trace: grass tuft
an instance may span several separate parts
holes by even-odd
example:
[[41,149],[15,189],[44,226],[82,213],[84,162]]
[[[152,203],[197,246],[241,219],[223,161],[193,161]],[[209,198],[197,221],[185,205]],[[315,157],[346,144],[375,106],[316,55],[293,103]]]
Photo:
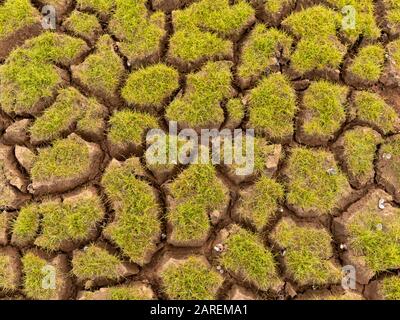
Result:
[[380,45],[369,45],[360,49],[352,64],[350,66],[348,70],[363,80],[375,82],[379,80],[383,70],[383,66],[385,58],[385,52],[384,48]]

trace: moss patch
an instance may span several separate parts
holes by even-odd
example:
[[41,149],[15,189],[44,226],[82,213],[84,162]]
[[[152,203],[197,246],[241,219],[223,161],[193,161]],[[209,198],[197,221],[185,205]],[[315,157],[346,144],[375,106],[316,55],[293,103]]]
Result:
[[284,191],[283,186],[274,180],[267,177],[262,177],[256,181],[254,186],[242,192],[242,197],[239,203],[238,214],[240,218],[250,220],[255,225],[258,230],[260,230],[276,215],[278,207],[278,202],[283,200],[284,196]]
[[121,248],[124,253],[134,262],[139,264],[143,264],[149,259],[148,255],[154,251],[156,242],[158,240],[160,229],[160,223],[158,219],[159,207],[153,188],[145,182],[140,180],[135,177],[135,168],[132,162],[128,160],[123,164],[116,162],[112,162],[107,169],[102,179],[102,183],[108,196],[112,202],[115,213],[114,221],[106,227],[104,231],[107,236]]
[[249,128],[254,128],[257,133],[264,134],[273,139],[286,139],[293,134],[293,120],[296,109],[296,95],[287,78],[283,75],[279,73],[275,73],[263,79],[256,88],[252,89],[249,95],[249,101],[250,117],[248,125]]
[[14,51],[8,58],[5,64],[0,67],[0,103],[4,111],[9,112],[14,112],[18,114],[35,114],[42,108],[40,104],[44,99],[52,97],[56,90],[63,82],[61,72],[52,63],[59,63],[68,65],[76,59],[87,47],[83,40],[74,38],[56,33],[47,32],[26,42],[24,46]]
[[201,258],[195,256],[191,256],[186,259],[175,264],[172,264],[165,268],[160,275],[163,281],[164,289],[170,299],[179,300],[211,300],[216,298],[216,292],[224,280],[222,278],[216,271],[211,270],[208,264]]
[[381,45],[369,45],[360,49],[360,50],[352,63],[349,68],[350,73],[351,72],[361,79],[367,81],[374,82],[378,81],[382,73],[384,60],[385,50]]
[[[289,179],[288,185],[287,202],[294,207],[301,213],[306,214],[311,213],[321,215],[329,213],[338,206],[340,200],[349,190],[349,185],[345,176],[340,170],[337,165],[332,154],[329,152],[321,150],[312,150],[298,147],[293,149],[290,156],[286,173]],[[330,174],[329,170],[333,171]]]
[[63,25],[70,31],[79,36],[84,38],[88,40],[93,40],[96,36],[96,35],[100,33],[102,29],[100,23],[95,15],[84,13],[76,10],[71,13],[68,19],[66,19]]
[[390,277],[385,277],[379,284],[378,289],[380,293],[384,298],[386,300],[400,300],[400,278],[395,276],[388,276]]
[[155,65],[138,70],[131,73],[122,91],[122,96],[128,103],[142,106],[146,106],[150,105],[159,107],[165,99],[171,95],[179,86],[179,74],[175,69],[160,63]]
[[322,285],[330,283],[337,283],[341,278],[341,270],[330,261],[329,261],[333,254],[331,243],[332,239],[328,232],[322,229],[317,229],[313,227],[305,227],[297,226],[293,221],[288,218],[283,218],[276,227],[272,235],[272,239],[277,242],[280,247],[285,249],[285,254],[284,259],[287,271],[294,280],[301,285]]
[[82,299],[87,300],[150,300],[154,299],[154,294],[148,286],[141,283],[136,283],[126,285],[122,285],[113,287],[103,288],[98,291],[91,292],[85,291],[82,295]]
[[105,15],[107,15],[112,11],[114,4],[115,1],[113,0],[77,0],[77,4],[79,8],[85,10],[89,10],[91,9]]
[[18,273],[19,271],[15,269],[14,261],[13,261],[15,258],[5,252],[0,252],[0,288],[5,291],[13,290],[17,289],[18,285]]
[[358,119],[369,124],[378,128],[385,134],[396,132],[399,127],[399,118],[394,108],[386,103],[383,98],[378,95],[378,94],[366,91],[360,91],[356,92],[354,100],[355,111]]
[[176,98],[166,109],[166,117],[170,120],[177,121],[184,127],[196,127],[206,128],[210,126],[218,126],[224,119],[224,115],[220,103],[222,99],[228,97],[231,93],[231,74],[230,72],[231,62],[220,61],[222,62],[208,62],[199,72],[189,74],[187,80],[187,87],[184,95]]

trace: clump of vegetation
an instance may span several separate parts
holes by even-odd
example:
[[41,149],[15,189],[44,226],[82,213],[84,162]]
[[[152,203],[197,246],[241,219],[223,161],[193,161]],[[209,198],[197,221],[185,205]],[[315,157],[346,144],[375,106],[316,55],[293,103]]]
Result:
[[244,1],[239,1],[232,5],[226,0],[219,0],[215,1],[207,0],[203,0],[193,4],[186,9],[173,12],[173,21],[176,30],[170,41],[170,48],[169,53],[170,57],[179,59],[184,62],[191,63],[202,59],[211,58],[217,56],[226,56],[232,54],[232,43],[218,36],[223,36],[227,37],[237,35],[254,17],[254,10],[250,5]]
[[310,214],[317,215],[322,215],[330,213],[338,206],[341,199],[346,196],[350,188],[345,175],[339,169],[331,153],[323,150],[314,150],[298,147],[293,149],[288,161],[288,166],[286,172],[289,180],[288,184],[287,203],[295,207],[299,214],[306,215]]
[[[384,185],[386,189],[393,193],[397,201],[400,202],[400,135],[395,135],[394,137],[386,141],[381,147],[379,152],[378,173],[378,181]],[[390,157],[388,160],[388,155]]]
[[154,299],[154,294],[150,287],[144,284],[139,282],[132,283],[134,284],[116,286],[114,287],[102,288],[98,291],[91,292],[87,291],[84,292],[81,298],[85,300],[150,300]]
[[231,230],[229,236],[225,242],[226,248],[222,254],[220,260],[221,265],[229,271],[249,282],[253,283],[262,290],[276,289],[281,283],[276,270],[276,263],[271,252],[265,248],[261,240],[257,236],[257,235],[243,229],[236,225],[234,225]]
[[280,13],[285,6],[291,5],[296,1],[292,0],[268,0],[264,1],[264,7],[267,13],[275,14]]
[[81,280],[94,279],[99,278],[114,279],[118,279],[120,276],[120,271],[121,261],[115,256],[111,254],[106,250],[99,247],[95,245],[90,245],[83,251],[79,251],[74,254],[72,261],[72,270],[73,274],[77,276]]
[[52,147],[40,149],[39,154],[36,158],[31,171],[31,176],[33,180],[38,180],[42,181],[52,179],[76,177],[88,171],[91,165],[88,146],[80,139],[74,136],[69,138],[55,141]]
[[390,58],[394,61],[395,66],[396,66],[398,71],[400,72],[400,40],[394,40],[387,45],[387,49],[389,53]]
[[216,271],[212,270],[204,258],[195,256],[191,256],[181,261],[175,260],[162,271],[160,275],[162,279],[165,292],[170,299],[179,300],[211,300],[216,298],[216,293],[223,281],[223,279]]
[[108,138],[111,143],[116,144],[122,146],[126,146],[130,144],[141,145],[143,136],[146,130],[150,129],[154,129],[158,128],[158,124],[156,118],[148,114],[129,110],[130,109],[125,109],[120,111],[116,111],[109,120],[110,128],[108,135]]
[[331,68],[335,69],[338,68],[343,59],[346,49],[340,42],[336,36],[336,30],[340,27],[341,18],[339,14],[333,10],[321,5],[316,5],[293,13],[283,21],[283,25],[289,29],[297,37],[301,38],[297,45],[296,49],[291,58],[293,69],[302,74],[315,70],[322,70]]
[[50,107],[39,117],[35,121],[29,130],[31,134],[31,139],[35,141],[49,141],[61,137],[62,133],[69,131],[76,122],[76,129],[85,133],[90,133],[99,136],[104,129],[103,117],[106,113],[105,107],[101,105],[93,98],[86,98],[75,89],[71,87],[65,89],[61,89],[55,103]]
[[228,202],[228,192],[226,188],[216,175],[216,169],[210,164],[192,164],[189,168],[184,171],[170,184],[169,189],[171,196],[171,206],[168,212],[168,219],[173,227],[173,232],[171,237],[171,241],[183,244],[194,242],[201,242],[206,240],[210,226],[208,214],[215,210],[223,211]]
[[149,14],[145,5],[145,0],[130,1],[122,0],[114,0],[116,6],[109,24],[109,29],[120,41],[118,45],[122,53],[133,63],[140,59],[144,59],[150,57],[158,55],[160,48],[160,42],[165,34],[164,23],[165,17],[163,12],[157,11],[153,14]]
[[[95,229],[97,223],[103,218],[104,212],[99,198],[93,192],[83,193],[71,198],[65,198],[63,202],[52,200],[46,201],[40,204],[29,204],[21,209],[20,213],[14,222],[13,227],[13,242],[21,245],[31,244],[36,237],[34,244],[47,250],[58,250],[68,242],[78,242],[87,239]],[[40,230],[40,234],[36,233]]]
[[199,72],[189,74],[187,80],[187,88],[184,94],[176,98],[166,109],[166,116],[169,120],[178,121],[182,127],[205,128],[218,126],[224,119],[223,111],[220,105],[221,100],[230,96],[232,91],[231,84],[231,71],[230,73],[231,62],[220,61],[218,62],[208,62]]
[[148,67],[140,69],[131,73],[122,91],[122,96],[128,103],[143,106],[153,106],[160,107],[163,101],[179,88],[179,73],[173,68],[161,63],[159,63]]
[[101,14],[106,15],[110,14],[114,6],[115,1],[113,0],[77,0],[77,4],[80,9],[87,10],[93,10]]
[[238,67],[238,75],[243,78],[247,79],[253,77],[257,77],[269,67],[277,64],[277,56],[281,56],[284,58],[289,58],[292,43],[292,39],[286,33],[274,28],[269,29],[263,24],[258,24],[251,32],[249,37],[244,45],[241,57],[241,62]]
[[255,129],[256,133],[264,134],[273,139],[285,140],[293,134],[293,119],[297,108],[296,103],[296,95],[287,78],[283,75],[279,73],[275,73],[261,80],[257,87],[251,90],[249,97],[249,101],[250,117],[248,127]]
[[378,95],[378,94],[366,91],[359,91],[355,93],[354,102],[355,112],[358,119],[366,123],[375,127],[381,131],[385,134],[393,133],[398,130],[400,121],[398,116],[394,108],[386,103],[383,98]]
[[378,286],[378,290],[379,292],[385,300],[400,300],[400,278],[395,276],[388,276],[390,277],[386,277],[382,280],[380,282]]
[[389,199],[388,195],[382,191],[376,191],[363,199],[361,204],[346,222],[346,228],[349,234],[348,238],[351,246],[357,256],[364,258],[367,266],[373,273],[393,269],[397,269],[400,265],[400,254],[399,237],[400,223],[398,217],[400,213],[400,209],[393,207],[387,202],[383,210],[378,207],[378,202],[382,199]]
[[340,128],[346,119],[346,104],[348,91],[348,88],[340,85],[334,84],[324,80],[313,82],[305,92],[303,99],[303,107],[302,130],[307,138],[312,139],[317,139],[323,142],[327,142]]
[[145,263],[149,260],[149,255],[155,250],[160,231],[160,222],[158,219],[159,207],[155,193],[152,187],[145,182],[135,177],[135,165],[128,160],[122,164],[114,161],[108,167],[102,179],[102,183],[115,211],[115,217],[112,223],[107,226],[104,230],[105,235],[118,245],[125,254],[134,262],[141,265]]
[[332,239],[328,232],[323,229],[319,229],[312,227],[305,227],[297,226],[290,218],[284,218],[277,225],[272,235],[272,239],[282,248],[285,250],[285,254],[284,259],[287,271],[294,280],[301,285],[322,285],[330,283],[337,283],[341,278],[341,270],[333,263],[330,260],[333,254],[331,243]]
[[388,27],[390,28],[391,32],[395,34],[399,32],[400,30],[400,6],[398,2],[394,0],[384,0],[384,5],[386,9],[386,18],[388,22]]
[[91,41],[95,39],[97,35],[101,32],[102,28],[96,16],[94,15],[85,13],[76,10],[71,13],[68,19],[66,19],[63,25],[70,31],[76,35]]
[[375,171],[374,170],[374,162],[377,145],[383,142],[382,137],[375,131],[369,128],[357,127],[353,129],[346,131],[343,137],[343,155],[350,179],[356,182],[357,186],[361,186],[373,180]]
[[348,70],[355,75],[361,79],[365,81],[374,82],[378,81],[382,73],[385,56],[385,51],[383,47],[379,44],[377,45],[369,45],[361,48]]
[[237,211],[238,214],[241,219],[247,219],[253,223],[259,231],[276,215],[278,207],[278,203],[284,199],[284,189],[282,185],[270,178],[263,176],[257,180],[254,186],[243,192],[239,204]]
[[11,254],[6,251],[0,251],[0,288],[4,291],[16,290],[18,287],[19,277],[18,272],[20,272],[16,269],[15,262],[16,257],[12,257]]
[[59,63],[65,65],[69,65],[87,49],[85,41],[56,33],[46,32],[41,35],[25,42],[24,46],[13,51],[7,59],[5,64],[0,67],[0,103],[4,111],[12,113],[23,114],[35,114],[43,108],[44,101],[54,95],[56,90],[63,82],[62,72],[52,64]]
[[0,9],[0,41],[10,36],[16,31],[20,29],[31,25],[39,22],[39,18],[40,16],[36,9],[32,5],[29,0],[6,0],[1,4]]
[[227,127],[231,128],[235,128],[239,126],[241,122],[245,115],[245,109],[242,101],[238,98],[231,98],[233,99],[229,99],[226,105],[226,107],[228,115]]
[[98,94],[101,96],[114,96],[119,85],[124,72],[124,67],[120,57],[114,52],[112,38],[108,35],[103,35],[98,41],[96,46],[97,48],[96,52],[88,57],[82,64],[72,67],[73,77],[78,79],[82,84],[88,88],[94,93]]

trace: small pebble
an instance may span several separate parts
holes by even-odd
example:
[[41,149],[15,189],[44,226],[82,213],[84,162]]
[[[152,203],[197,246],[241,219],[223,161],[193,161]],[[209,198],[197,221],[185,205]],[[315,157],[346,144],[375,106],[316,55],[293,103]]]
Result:
[[286,249],[285,249],[281,251],[281,255],[284,256],[285,256],[286,252]]
[[218,245],[214,246],[214,250],[217,252],[222,252],[223,250],[223,245],[221,244],[216,244]]
[[381,231],[383,228],[382,224],[378,223],[380,224],[377,224],[376,229],[377,227],[377,230]]
[[279,212],[283,213],[284,211],[284,209],[283,208],[279,208]]
[[83,251],[87,251],[88,247],[86,245],[83,249]]
[[380,199],[378,205],[379,209],[383,210],[384,208],[385,210],[385,199]]
[[217,270],[221,270],[223,268],[221,266],[217,266],[216,268]]
[[167,237],[165,233],[162,233],[161,236],[162,239],[165,239]]
[[383,159],[388,160],[390,160],[392,157],[393,156],[389,153],[383,153],[383,156],[382,154]]
[[329,168],[327,171],[328,174],[331,175],[335,175],[336,173],[336,169],[334,168]]
[[340,244],[340,249],[343,250],[347,250],[347,245],[345,244]]

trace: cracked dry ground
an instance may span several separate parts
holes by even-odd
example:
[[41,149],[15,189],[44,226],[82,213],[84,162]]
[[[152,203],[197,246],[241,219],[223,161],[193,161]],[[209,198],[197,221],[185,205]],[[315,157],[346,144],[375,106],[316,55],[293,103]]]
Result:
[[[4,299],[400,299],[400,39],[400,0],[296,0],[237,1],[219,0],[34,0],[0,0],[0,137],[0,297]],[[167,131],[167,122],[176,120],[181,128],[255,128],[255,172],[249,176],[237,176],[232,165],[151,165],[146,163],[145,132],[154,127]],[[58,16],[56,32],[42,30],[40,11],[44,4],[54,5]],[[341,286],[341,269],[348,264],[356,268],[357,289],[346,291]],[[355,29],[342,29],[341,7],[351,4],[357,11]],[[56,269],[56,289],[45,289],[42,282],[49,264]]]

